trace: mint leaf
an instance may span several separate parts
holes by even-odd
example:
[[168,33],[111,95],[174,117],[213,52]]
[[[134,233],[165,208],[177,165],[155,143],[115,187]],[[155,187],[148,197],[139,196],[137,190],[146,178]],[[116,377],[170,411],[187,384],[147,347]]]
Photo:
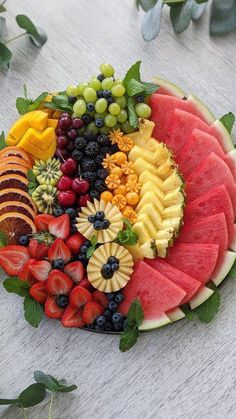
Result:
[[8,243],[8,241],[6,233],[2,231],[0,231],[0,247],[3,247],[7,245]]
[[138,128],[138,117],[135,110],[135,102],[133,98],[132,97],[128,97],[127,99],[128,117],[130,125],[135,128]]
[[214,319],[218,312],[220,307],[220,294],[218,288],[212,284],[210,287],[214,290],[214,293],[202,304],[194,310],[194,312],[202,323],[209,323]]
[[232,267],[228,274],[228,277],[233,279],[236,280],[236,262],[235,262]]
[[28,387],[19,395],[18,399],[20,406],[27,408],[30,407],[35,406],[42,402],[45,399],[46,395],[46,389],[44,385],[45,384],[38,383],[34,383]]
[[18,97],[16,100],[16,107],[19,114],[22,115],[26,114],[28,111],[29,101],[26,99],[22,97]]
[[132,78],[138,81],[141,81],[140,71],[141,61],[138,61],[134,64],[133,64],[127,72],[123,80],[123,84],[126,89],[128,85],[128,84]]
[[232,112],[228,112],[230,113],[226,114],[220,118],[220,120],[225,127],[229,133],[230,134],[231,134],[233,127],[235,123],[235,116]]
[[50,109],[66,111],[71,112],[73,112],[73,107],[68,101],[68,96],[65,94],[59,94],[61,95],[53,96],[53,97],[51,102],[44,102],[44,106]]
[[20,115],[23,115],[27,113],[38,109],[43,102],[46,98],[48,94],[48,92],[44,92],[39,95],[36,99],[28,99],[27,94],[27,88],[25,84],[24,84],[23,88],[24,92],[24,97],[18,97],[16,100],[16,107]]
[[156,92],[159,88],[159,86],[157,84],[145,82],[142,82],[142,84],[144,88],[143,92],[144,92],[145,95],[150,95]]
[[27,173],[27,179],[31,182],[35,182],[36,184],[36,179],[32,169],[29,169]]
[[1,150],[7,147],[5,140],[5,135],[3,130],[0,135],[0,150]]
[[144,317],[142,306],[139,300],[137,299],[135,299],[132,303],[130,307],[127,315],[127,319],[128,327],[135,327],[137,328],[142,324]]
[[37,110],[46,98],[48,96],[48,92],[44,92],[34,100],[33,101],[29,101],[31,102],[28,107],[28,111],[32,111]]
[[143,92],[144,90],[143,84],[140,82],[134,79],[132,79],[128,82],[127,87],[126,91],[129,96],[134,96],[138,94]]
[[9,277],[3,281],[3,286],[7,292],[12,293],[14,293],[22,297],[28,297],[29,295],[29,291],[30,287],[28,283],[25,281],[20,280],[18,277]]
[[136,244],[138,240],[138,236],[132,229],[132,225],[128,219],[124,218],[123,217],[123,221],[126,226],[126,229],[119,231],[117,235],[117,240],[116,238],[117,243],[122,244],[130,245],[134,245]]
[[24,316],[26,321],[33,327],[37,328],[42,320],[44,313],[42,306],[30,296],[27,296],[24,300]]
[[136,344],[139,334],[137,329],[135,328],[131,329],[128,329],[122,332],[120,341],[119,348],[121,352],[126,352]]
[[184,304],[186,305],[182,305],[181,308],[181,309],[184,313],[186,318],[191,321],[194,319],[194,315],[192,310],[190,308],[188,304]]

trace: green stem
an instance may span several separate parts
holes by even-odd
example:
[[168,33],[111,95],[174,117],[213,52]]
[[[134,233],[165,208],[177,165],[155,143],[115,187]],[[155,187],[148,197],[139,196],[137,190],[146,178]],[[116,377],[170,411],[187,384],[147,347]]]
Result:
[[4,0],[1,4],[2,7],[6,2],[8,0]]
[[25,410],[23,406],[21,404],[22,415],[24,419],[28,419],[28,417]]
[[5,45],[13,41],[26,35],[28,33],[26,32],[23,33],[18,35],[10,39],[5,42]]
[[48,416],[48,419],[53,419],[52,416],[52,407],[55,393],[56,392],[52,391],[50,401]]

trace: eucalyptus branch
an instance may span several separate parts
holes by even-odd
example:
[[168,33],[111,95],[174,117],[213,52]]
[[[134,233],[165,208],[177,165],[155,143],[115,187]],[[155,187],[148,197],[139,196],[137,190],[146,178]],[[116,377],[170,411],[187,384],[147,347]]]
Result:
[[54,399],[55,392],[53,391],[52,391],[50,399],[49,410],[48,415],[48,419],[53,419],[52,416],[52,407]]
[[28,34],[26,33],[28,32],[24,32],[24,33],[18,35],[4,42],[4,45],[9,44],[9,43],[18,39]]

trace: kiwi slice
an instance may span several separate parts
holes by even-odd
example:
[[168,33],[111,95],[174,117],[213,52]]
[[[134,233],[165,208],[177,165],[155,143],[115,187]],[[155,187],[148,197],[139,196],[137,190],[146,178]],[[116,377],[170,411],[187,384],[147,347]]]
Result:
[[52,214],[55,207],[56,208],[57,206],[57,195],[58,193],[57,188],[51,185],[39,185],[35,190],[32,195],[32,198],[36,204],[38,208],[38,209],[41,213]]
[[40,185],[50,185],[55,186],[62,175],[62,173],[60,169],[60,165],[61,165],[60,161],[55,158],[51,158],[46,161],[40,160],[36,161],[33,167],[33,172],[37,180]]

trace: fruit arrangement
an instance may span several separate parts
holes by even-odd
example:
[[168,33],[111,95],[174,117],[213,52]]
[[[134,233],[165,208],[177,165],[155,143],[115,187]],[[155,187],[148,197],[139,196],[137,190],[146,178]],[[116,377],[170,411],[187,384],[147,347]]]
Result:
[[[139,61],[129,69],[123,80],[115,78],[113,66],[104,62],[100,67],[101,73],[85,83],[67,87],[65,91],[49,95],[39,108],[26,113],[15,122],[1,147],[0,158],[0,264],[9,277],[4,282],[5,289],[24,297],[25,318],[36,327],[43,316],[59,320],[64,327],[88,328],[88,330],[122,332],[126,350],[128,338],[135,341],[138,330],[150,330],[171,323],[184,317],[190,318],[195,309],[200,308],[218,292],[217,288],[229,273],[236,260],[236,229],[234,224],[236,208],[236,152],[229,133],[232,113],[217,121],[204,104],[192,96],[187,97],[179,88],[162,79],[155,79],[153,84],[141,82]],[[36,319],[28,314],[33,305]]]

